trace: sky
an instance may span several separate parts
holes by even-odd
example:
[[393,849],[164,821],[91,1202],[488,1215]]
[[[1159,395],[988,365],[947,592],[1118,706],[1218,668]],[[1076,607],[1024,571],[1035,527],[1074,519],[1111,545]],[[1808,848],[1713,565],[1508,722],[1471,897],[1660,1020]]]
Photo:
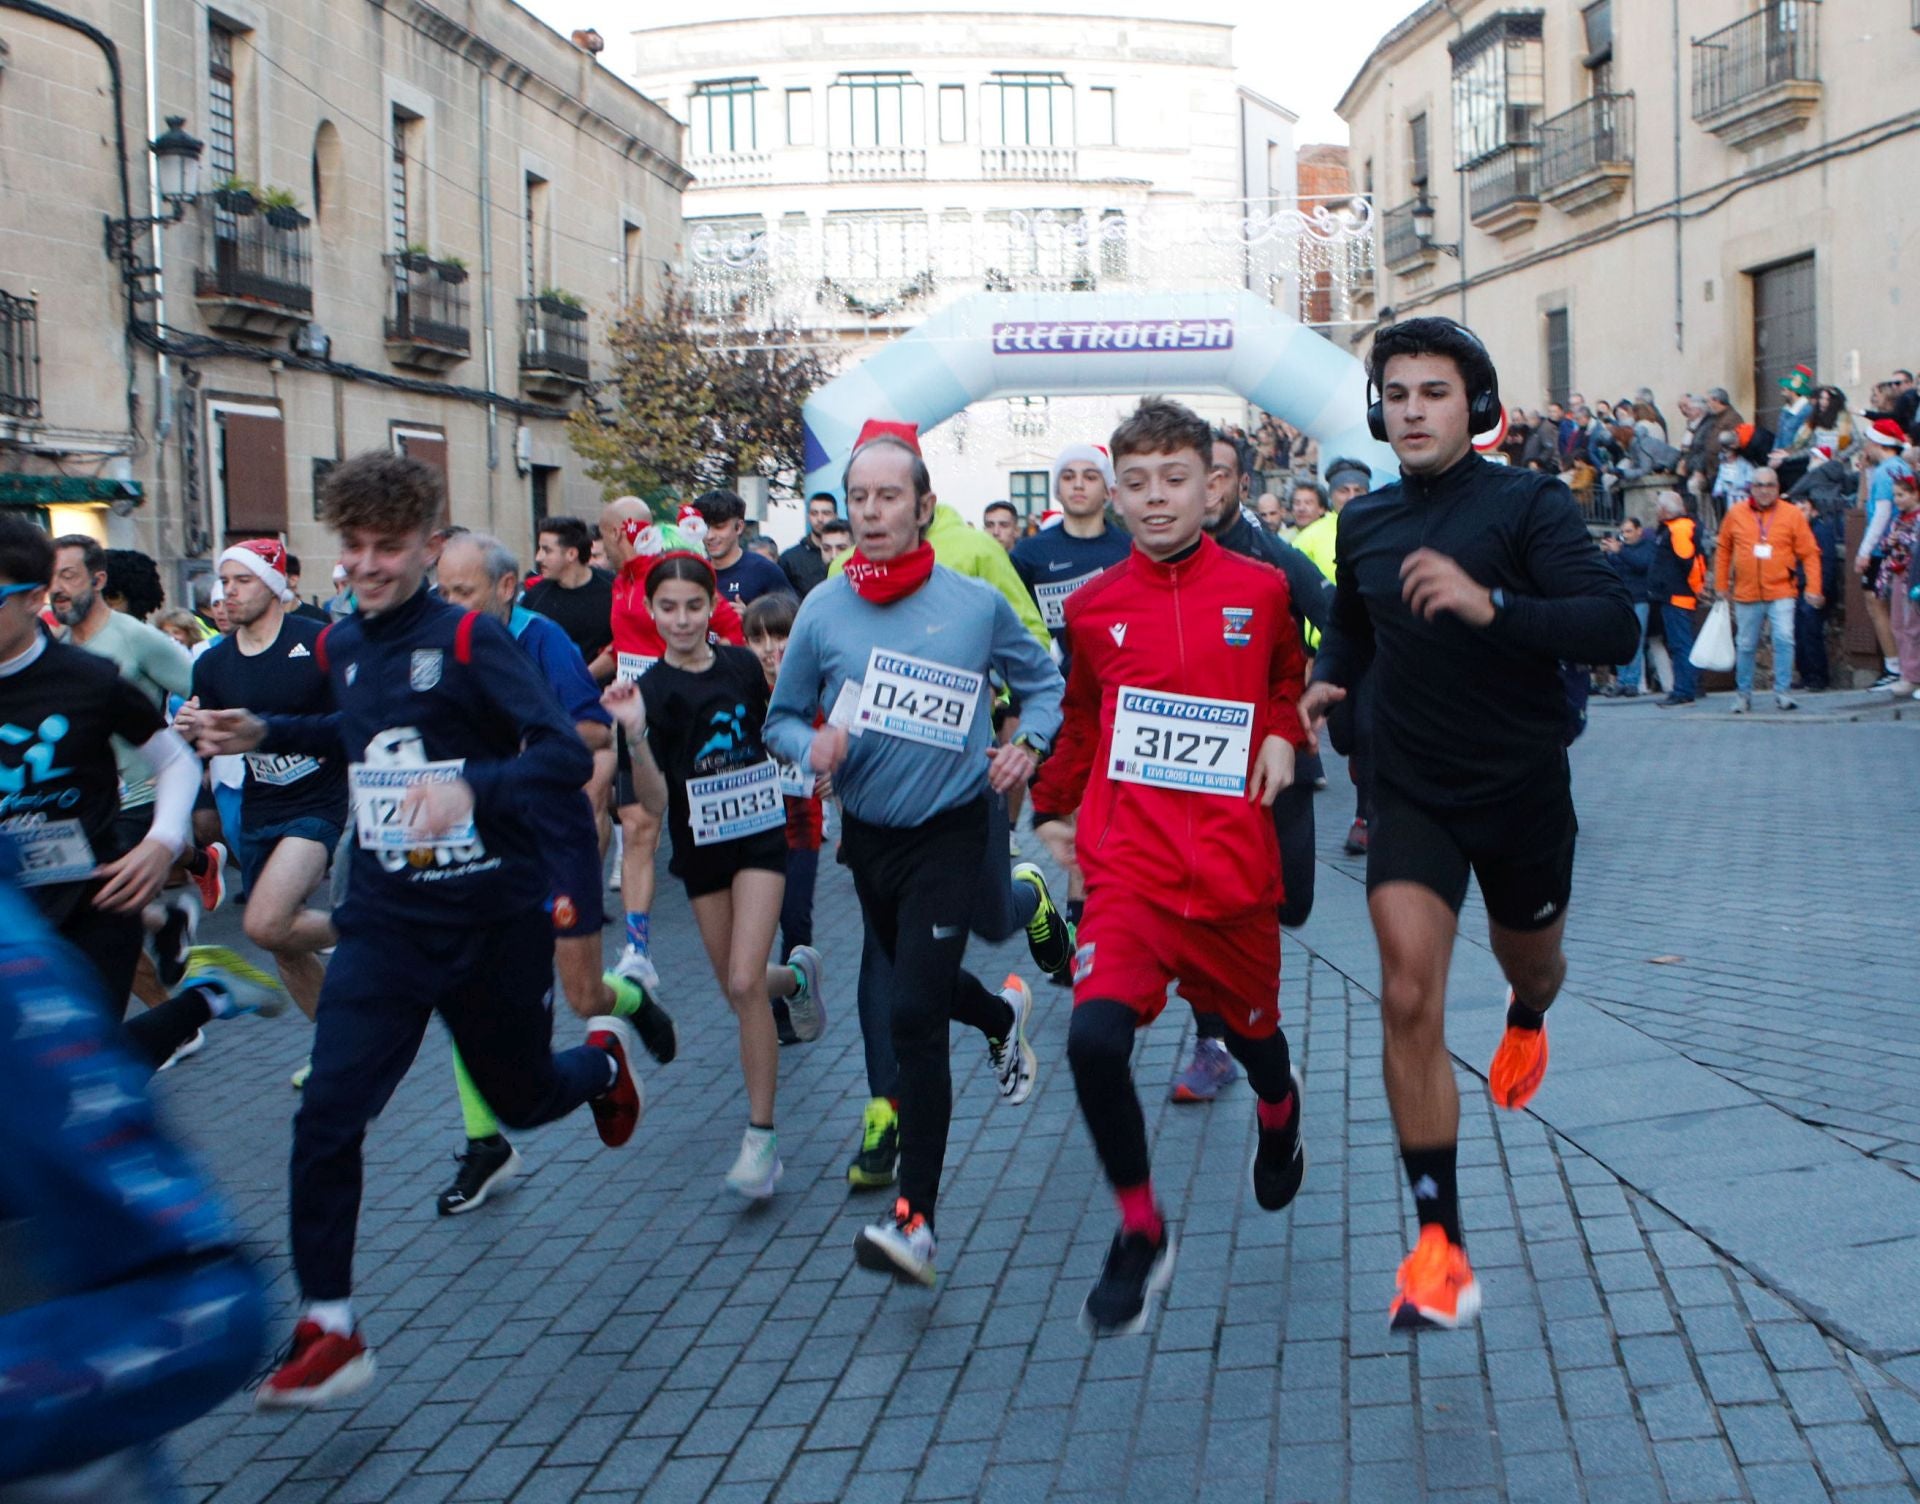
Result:
[[[1380,36],[1417,7],[1418,0],[954,0],[953,9],[1025,13],[1172,16],[1233,23],[1238,81],[1297,113],[1296,143],[1347,142],[1347,129],[1334,113],[1335,104]],[[632,74],[635,51],[632,35],[637,28],[708,19],[849,11],[876,12],[905,8],[846,0],[643,0],[637,5],[606,0],[520,0],[563,34],[590,25],[608,42],[603,60],[624,77]]]

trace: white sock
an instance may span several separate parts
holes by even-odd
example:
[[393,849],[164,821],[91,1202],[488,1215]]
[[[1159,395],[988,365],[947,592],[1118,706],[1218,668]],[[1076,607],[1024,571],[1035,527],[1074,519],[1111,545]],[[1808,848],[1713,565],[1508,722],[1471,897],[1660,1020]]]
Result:
[[226,987],[215,981],[204,981],[194,984],[199,987],[207,1002],[210,1014],[215,1019],[224,1018],[232,1012],[234,1007],[231,995]]
[[326,1332],[342,1336],[351,1336],[355,1326],[350,1300],[312,1302],[308,1308],[307,1319],[319,1326]]
[[1892,674],[1899,674],[1899,660],[1895,657],[1888,657],[1883,659],[1884,668],[1887,673]]

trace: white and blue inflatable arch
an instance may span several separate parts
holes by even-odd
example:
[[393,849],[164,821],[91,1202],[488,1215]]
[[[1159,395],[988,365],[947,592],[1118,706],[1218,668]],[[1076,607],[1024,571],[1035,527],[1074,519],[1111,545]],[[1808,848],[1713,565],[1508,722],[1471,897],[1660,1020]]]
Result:
[[1217,393],[1238,396],[1317,439],[1323,460],[1353,456],[1371,465],[1376,486],[1398,474],[1391,449],[1371,437],[1365,423],[1366,375],[1360,361],[1245,290],[1229,292],[971,294],[820,388],[804,405],[806,494],[840,493],[841,473],[858,433],[869,418],[912,422],[924,432],[975,402],[1008,395]]

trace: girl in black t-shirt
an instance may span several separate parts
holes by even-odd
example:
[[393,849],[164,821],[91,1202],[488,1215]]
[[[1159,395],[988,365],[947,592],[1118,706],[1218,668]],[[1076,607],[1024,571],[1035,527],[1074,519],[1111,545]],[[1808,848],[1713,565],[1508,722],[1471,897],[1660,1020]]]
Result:
[[768,965],[784,895],[786,856],[784,803],[776,769],[760,739],[768,695],[760,664],[752,652],[710,642],[709,629],[717,586],[705,557],[679,550],[662,555],[645,578],[647,604],[667,651],[635,684],[611,684],[603,701],[628,734],[639,801],[655,811],[664,803],[674,845],[669,870],[684,883],[717,979],[736,1014],[751,1115],[739,1156],[726,1178],[729,1188],[752,1200],[766,1199],[783,1172],[774,1129],[778,1042],[770,999],[784,998],[801,1038],[816,1038],[825,1022],[818,954],[808,949],[789,965]]

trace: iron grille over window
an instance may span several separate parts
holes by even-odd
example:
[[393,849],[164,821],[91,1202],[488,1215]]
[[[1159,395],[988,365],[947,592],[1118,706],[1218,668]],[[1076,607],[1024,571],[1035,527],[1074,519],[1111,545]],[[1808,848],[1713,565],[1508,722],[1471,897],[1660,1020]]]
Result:
[[587,326],[585,311],[550,298],[537,297],[521,300],[522,332],[521,367],[523,371],[547,371],[584,382],[588,379]]
[[37,304],[33,299],[16,297],[0,291],[0,415],[22,419],[37,419],[41,412],[39,388],[37,330]]
[[1531,142],[1544,102],[1543,12],[1502,12],[1451,45],[1455,167],[1465,168],[1512,144]]
[[1761,10],[1693,42],[1693,119],[1702,120],[1782,83],[1818,81],[1817,26],[1818,0],[1769,0]]

